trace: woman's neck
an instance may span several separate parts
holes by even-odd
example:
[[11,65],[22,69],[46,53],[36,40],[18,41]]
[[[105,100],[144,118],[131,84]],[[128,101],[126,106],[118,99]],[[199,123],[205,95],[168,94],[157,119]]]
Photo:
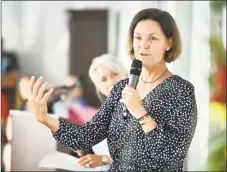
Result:
[[168,72],[165,70],[168,70],[166,66],[166,64],[162,64],[157,67],[152,69],[151,69],[144,67],[143,68],[140,76],[143,81],[150,82],[154,81],[164,74],[164,73]]

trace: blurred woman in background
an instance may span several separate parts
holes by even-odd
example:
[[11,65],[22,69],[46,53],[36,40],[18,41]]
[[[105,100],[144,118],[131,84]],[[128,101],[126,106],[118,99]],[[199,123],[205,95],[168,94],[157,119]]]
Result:
[[87,101],[84,99],[83,94],[83,88],[82,84],[81,77],[76,75],[71,74],[67,76],[63,85],[71,89],[69,89],[65,90],[64,94],[61,94],[65,97],[63,97],[57,101],[56,100],[53,104],[53,112],[54,114],[62,117],[68,119],[70,118],[70,109],[76,108],[79,107],[87,106],[89,105]]

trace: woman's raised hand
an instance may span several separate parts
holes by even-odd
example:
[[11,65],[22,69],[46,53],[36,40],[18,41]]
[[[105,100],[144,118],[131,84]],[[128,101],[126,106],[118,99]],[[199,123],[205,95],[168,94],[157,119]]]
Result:
[[46,81],[45,83],[41,85],[42,81],[43,81],[43,77],[41,77],[38,79],[36,81],[34,76],[32,76],[29,83],[28,88],[28,95],[27,93],[28,104],[35,116],[38,122],[45,124],[48,117],[47,104],[49,98],[53,91],[53,88],[50,88],[45,94],[44,92],[46,89],[48,84]]

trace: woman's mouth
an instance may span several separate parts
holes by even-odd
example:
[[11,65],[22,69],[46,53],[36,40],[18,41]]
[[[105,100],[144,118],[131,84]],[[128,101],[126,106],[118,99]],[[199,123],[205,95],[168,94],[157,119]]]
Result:
[[148,54],[144,53],[140,53],[141,56],[148,56]]

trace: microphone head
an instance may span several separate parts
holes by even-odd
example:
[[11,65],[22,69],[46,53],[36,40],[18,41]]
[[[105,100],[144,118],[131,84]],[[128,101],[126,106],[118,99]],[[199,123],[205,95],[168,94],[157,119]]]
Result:
[[142,68],[142,61],[135,59],[134,59],[131,65],[130,72],[130,74],[137,75],[139,76],[141,74]]

